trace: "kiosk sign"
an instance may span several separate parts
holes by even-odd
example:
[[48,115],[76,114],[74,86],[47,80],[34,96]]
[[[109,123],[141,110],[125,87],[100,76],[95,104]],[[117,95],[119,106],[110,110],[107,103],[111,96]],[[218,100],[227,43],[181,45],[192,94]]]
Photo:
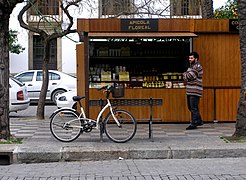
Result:
[[229,19],[229,31],[232,32],[239,32],[239,24],[238,19]]
[[134,32],[139,32],[154,31],[158,31],[158,19],[121,19],[121,31]]

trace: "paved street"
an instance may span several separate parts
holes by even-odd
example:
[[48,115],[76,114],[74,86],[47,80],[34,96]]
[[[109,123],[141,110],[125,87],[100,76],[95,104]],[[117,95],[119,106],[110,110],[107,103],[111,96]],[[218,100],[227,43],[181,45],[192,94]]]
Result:
[[237,180],[246,179],[246,158],[219,158],[215,159],[187,159],[159,160],[155,159],[145,160],[123,160],[101,161],[92,161],[70,162],[47,163],[31,164],[15,164],[7,166],[0,166],[0,180],[25,179],[67,179],[100,180],[119,179],[130,180],[134,179],[141,180],[145,179],[148,180],[163,180],[167,179],[176,180],[184,180],[213,179],[217,180],[235,179]]
[[[206,123],[201,127],[193,131],[185,131],[186,124],[153,124],[154,136],[153,141],[148,139],[148,124],[139,124],[136,136],[130,142],[122,144],[112,143],[105,138],[105,142],[100,142],[98,131],[85,134],[74,142],[68,143],[61,143],[52,137],[49,128],[49,121],[47,117],[57,108],[54,106],[46,106],[46,120],[41,121],[33,119],[35,116],[36,106],[30,106],[26,111],[10,114],[11,122],[11,132],[18,137],[25,138],[25,142],[14,149],[15,157],[19,159],[13,164],[6,166],[0,166],[0,180],[25,179],[72,179],[95,180],[112,180],[116,179],[133,180],[163,180],[167,179],[176,180],[196,180],[203,179],[228,180],[233,179],[237,180],[246,179],[246,156],[245,158],[246,143],[228,143],[218,137],[222,136],[231,135],[234,131],[234,123]],[[2,149],[7,146],[2,145]]]
[[[17,112],[12,112],[8,115],[10,115],[10,119],[14,119],[18,118],[25,119],[32,119],[36,117],[37,103],[32,103],[28,108],[28,109],[21,111],[20,111],[16,113]],[[57,108],[54,104],[50,103],[46,103],[45,108],[45,117],[47,118],[51,115],[53,111],[57,110]]]
[[1,145],[1,152],[13,152],[13,163],[38,163],[73,161],[88,161],[113,160],[123,156],[126,159],[166,159],[221,158],[228,158],[245,157],[246,143],[228,143],[219,137],[233,135],[235,123],[206,123],[201,127],[193,131],[186,131],[187,124],[153,124],[153,137],[151,140],[148,138],[149,132],[148,124],[138,124],[137,133],[131,141],[122,144],[114,143],[108,140],[105,135],[102,142],[100,139],[99,129],[89,133],[84,133],[75,141],[68,143],[63,143],[55,139],[51,134],[49,127],[49,117],[53,111],[57,109],[56,106],[49,106],[51,105],[45,107],[46,120],[35,120],[36,106],[31,106],[25,111],[10,114],[11,130],[12,135],[20,138],[24,138],[24,143],[19,145]]

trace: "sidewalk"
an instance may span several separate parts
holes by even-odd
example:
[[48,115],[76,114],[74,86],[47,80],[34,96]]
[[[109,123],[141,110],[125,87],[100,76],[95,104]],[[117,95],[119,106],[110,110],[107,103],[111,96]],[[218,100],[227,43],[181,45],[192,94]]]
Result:
[[35,120],[29,117],[25,118],[11,118],[11,130],[12,134],[19,138],[24,138],[24,143],[19,145],[0,145],[0,153],[7,152],[12,155],[13,159],[10,159],[11,163],[29,163],[48,162],[90,160],[104,160],[124,158],[125,159],[164,159],[205,158],[238,157],[246,157],[246,143],[228,143],[219,137],[222,136],[231,136],[235,129],[235,123],[217,123],[219,124],[209,123],[205,124],[197,129],[188,131],[184,129],[189,125],[187,124],[153,124],[153,138],[149,140],[148,124],[138,124],[137,132],[134,138],[127,143],[119,144],[112,142],[104,135],[103,142],[100,141],[99,130],[95,130],[90,133],[83,134],[75,141],[68,143],[61,143],[52,136],[49,129],[49,120]]

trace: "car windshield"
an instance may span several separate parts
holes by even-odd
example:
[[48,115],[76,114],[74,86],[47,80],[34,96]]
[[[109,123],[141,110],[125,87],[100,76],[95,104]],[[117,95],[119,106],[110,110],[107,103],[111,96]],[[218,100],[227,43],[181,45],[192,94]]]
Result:
[[21,86],[21,87],[25,85],[25,84],[15,78],[11,76],[10,78],[20,86]]
[[62,72],[63,73],[74,78],[76,78],[76,76],[74,75]]

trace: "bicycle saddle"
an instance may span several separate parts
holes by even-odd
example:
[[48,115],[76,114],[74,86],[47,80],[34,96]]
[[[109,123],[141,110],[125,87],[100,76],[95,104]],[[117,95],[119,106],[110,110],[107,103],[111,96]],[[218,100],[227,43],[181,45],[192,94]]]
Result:
[[86,97],[84,96],[73,96],[73,98],[71,98],[75,101],[78,101]]

